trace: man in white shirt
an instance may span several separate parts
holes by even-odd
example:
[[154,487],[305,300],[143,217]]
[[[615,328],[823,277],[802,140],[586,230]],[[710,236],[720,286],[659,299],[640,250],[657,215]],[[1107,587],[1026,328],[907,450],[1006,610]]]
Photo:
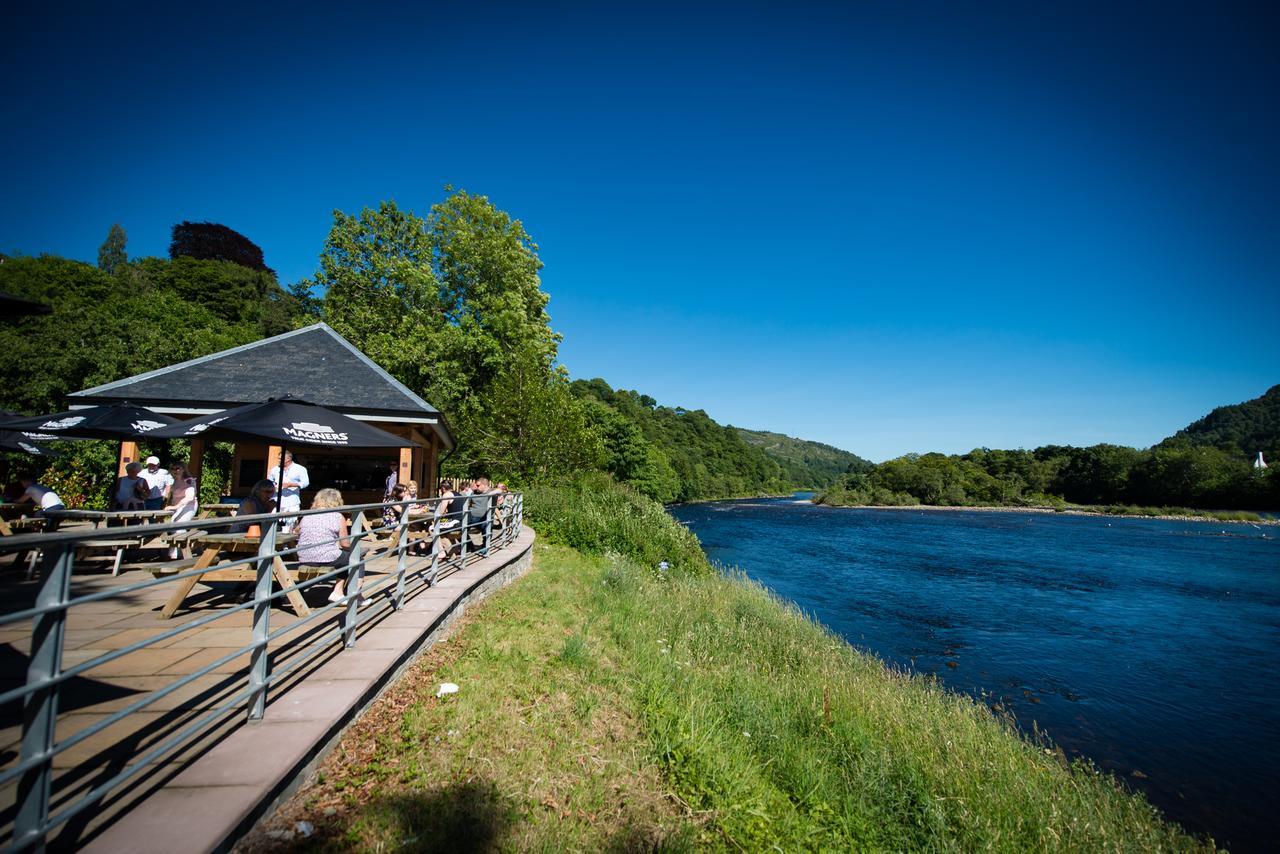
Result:
[[150,456],[145,461],[146,467],[139,473],[139,477],[146,483],[149,489],[149,493],[145,503],[145,508],[149,510],[158,510],[164,507],[169,497],[174,482],[173,478],[167,470],[159,467],[160,460],[155,456]]
[[[309,476],[305,467],[293,461],[292,452],[286,451],[284,455],[284,484],[279,484],[280,470],[274,466],[268,474],[269,479],[276,483],[279,488],[279,512],[283,513],[301,510],[301,491],[309,487]],[[290,531],[297,520],[296,516],[281,519],[282,530]]]

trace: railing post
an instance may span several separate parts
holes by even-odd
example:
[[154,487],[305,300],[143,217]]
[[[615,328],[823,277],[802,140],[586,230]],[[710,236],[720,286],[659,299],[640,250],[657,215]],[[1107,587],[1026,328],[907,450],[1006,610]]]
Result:
[[430,571],[427,581],[428,586],[434,585],[440,568],[440,526],[448,512],[438,514],[434,512],[429,531],[431,535],[430,545],[431,563]]
[[279,520],[274,518],[267,526],[260,539],[256,567],[255,596],[253,612],[252,638],[254,646],[252,651],[249,672],[249,684],[252,691],[249,700],[248,714],[249,720],[260,720],[264,717],[269,673],[269,655],[268,644],[273,576],[273,564],[276,557],[276,545]]
[[[37,687],[27,698],[24,708],[20,761],[43,757],[39,764],[26,771],[19,780],[17,791],[17,810],[14,827],[14,843],[43,838],[43,825],[48,816],[51,795],[52,761],[60,685]],[[27,680],[27,686],[37,686],[60,673],[66,620],[65,607],[34,617]],[[72,543],[47,547],[42,563],[42,583],[35,602],[36,607],[46,607],[65,604],[68,599],[75,549]]]
[[495,507],[495,496],[489,495],[487,503],[484,526],[483,552],[486,557],[489,555],[491,548],[491,541],[492,529]]
[[400,523],[397,535],[398,551],[397,574],[397,582],[392,604],[395,610],[401,610],[405,593],[405,578],[407,561],[409,513],[412,503],[407,503],[401,508]]
[[358,610],[363,572],[363,562],[364,538],[362,534],[367,530],[363,512],[356,514],[350,533],[352,545],[348,561],[348,573],[345,587],[347,599],[342,628],[345,648],[353,648],[356,644],[356,631],[358,627]]
[[472,502],[472,498],[468,497],[464,501],[462,518],[460,530],[460,542],[461,548],[458,566],[460,568],[465,566],[469,543],[470,535],[470,514]]

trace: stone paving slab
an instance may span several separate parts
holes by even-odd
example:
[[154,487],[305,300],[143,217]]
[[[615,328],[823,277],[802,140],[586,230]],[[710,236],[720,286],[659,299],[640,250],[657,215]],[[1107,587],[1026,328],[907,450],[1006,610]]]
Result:
[[[389,591],[375,592],[363,606],[356,647],[345,650],[335,637],[321,642],[339,624],[336,610],[304,625],[281,599],[270,615],[272,632],[285,629],[271,644],[273,673],[290,670],[269,688],[265,719],[248,723],[243,702],[175,754],[161,757],[127,785],[50,837],[51,848],[84,847],[97,851],[199,851],[226,848],[272,806],[366,705],[474,599],[520,575],[530,563],[533,532],[527,529],[506,549],[441,578],[437,586],[412,588],[401,611],[387,609]],[[209,666],[250,642],[252,614],[247,610],[223,616],[207,626],[153,644],[88,671],[67,684],[56,730],[60,743],[131,704]],[[248,653],[243,653],[54,758],[54,811],[119,772],[130,761],[226,703],[247,687]],[[195,589],[186,609],[165,621],[157,616],[172,587],[161,586],[76,607],[68,621],[64,667],[120,649],[234,605],[234,588]],[[10,626],[0,630],[0,690],[22,683],[30,633]],[[21,732],[15,708],[2,708],[0,716],[0,769],[16,763]],[[131,571],[114,578],[105,574],[73,576],[73,597],[151,578],[147,572]],[[28,606],[36,584],[17,580],[18,572],[0,576],[0,609],[11,611]],[[0,788],[1,844],[10,832],[16,785]],[[395,569],[391,558],[370,562],[365,579],[366,592]],[[305,594],[312,609],[326,606],[327,583]]]

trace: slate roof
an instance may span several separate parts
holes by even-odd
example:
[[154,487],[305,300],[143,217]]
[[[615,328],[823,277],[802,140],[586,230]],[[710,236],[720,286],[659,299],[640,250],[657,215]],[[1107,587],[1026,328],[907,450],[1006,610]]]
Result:
[[222,409],[290,394],[347,414],[434,419],[431,425],[449,449],[455,442],[441,412],[407,388],[323,322],[304,328],[153,371],[72,393],[68,398],[72,405],[126,400],[145,406],[173,406],[203,409]]

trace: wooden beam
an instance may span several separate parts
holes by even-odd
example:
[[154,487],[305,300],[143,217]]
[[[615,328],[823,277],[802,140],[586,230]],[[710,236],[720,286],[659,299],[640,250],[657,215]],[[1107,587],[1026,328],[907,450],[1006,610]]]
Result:
[[126,473],[126,467],[129,463],[137,461],[139,457],[139,452],[138,443],[131,441],[122,441],[120,444],[118,466],[118,476],[124,476]]
[[437,497],[439,493],[438,444],[438,438],[432,435],[428,450],[424,480],[421,491],[426,497]]
[[[281,463],[282,446],[273,444],[268,447],[267,455],[266,468],[264,478],[270,479],[273,473],[278,476]],[[283,492],[283,484],[279,484],[279,490]]]
[[399,466],[397,474],[397,483],[405,483],[413,478],[412,476],[413,448],[401,448],[399,451]]
[[198,480],[201,476],[205,444],[204,440],[200,439],[192,439],[190,443],[190,457],[187,463],[187,468],[190,476]]

